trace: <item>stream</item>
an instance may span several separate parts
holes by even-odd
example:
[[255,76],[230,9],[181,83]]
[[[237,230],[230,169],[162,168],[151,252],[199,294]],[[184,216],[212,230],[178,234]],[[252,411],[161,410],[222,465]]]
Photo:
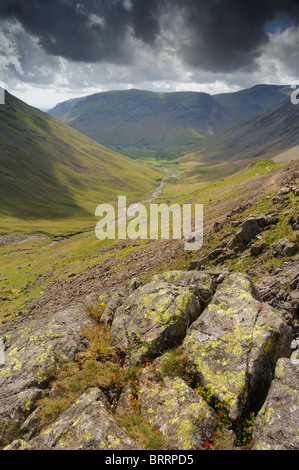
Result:
[[[117,222],[119,224],[125,221],[133,219],[136,215],[139,205],[151,204],[155,200],[162,194],[165,183],[168,179],[173,178],[178,178],[174,171],[167,168],[163,168],[163,171],[168,174],[160,182],[158,187],[154,191],[151,197],[147,199],[131,205],[127,208],[123,208],[124,215],[121,215],[109,225],[108,224],[107,232],[112,228],[116,226]],[[143,222],[147,224],[147,221]],[[157,168],[159,167],[154,167]]]

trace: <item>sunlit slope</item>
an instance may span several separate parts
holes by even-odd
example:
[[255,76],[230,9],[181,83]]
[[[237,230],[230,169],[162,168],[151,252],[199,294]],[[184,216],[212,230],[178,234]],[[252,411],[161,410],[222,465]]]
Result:
[[0,107],[0,215],[4,216],[24,218],[49,218],[82,217],[94,214],[95,208],[99,203],[115,201],[118,195],[127,195],[129,201],[136,201],[151,193],[161,175],[158,171],[131,160],[104,147],[56,119],[24,103],[6,92],[6,104]]

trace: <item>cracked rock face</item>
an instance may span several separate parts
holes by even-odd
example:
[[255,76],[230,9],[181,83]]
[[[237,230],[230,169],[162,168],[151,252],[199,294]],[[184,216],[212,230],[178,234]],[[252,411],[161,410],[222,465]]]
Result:
[[176,450],[198,450],[202,449],[204,441],[208,440],[217,427],[217,416],[213,409],[208,406],[204,400],[179,377],[163,377],[159,372],[159,364],[157,362],[145,369],[141,377],[140,382],[139,398],[141,406],[140,410],[143,417],[159,430],[168,440],[172,449]]
[[[152,281],[143,285],[139,283],[121,292],[116,302],[114,298],[108,315],[112,322],[111,332],[117,343],[125,352],[132,365],[160,355],[151,365],[146,364],[139,379],[138,399],[142,416],[160,431],[169,442],[172,449],[201,449],[204,441],[208,439],[217,426],[217,417],[214,410],[179,376],[165,376],[161,366],[166,357],[164,353],[173,346],[182,343],[182,349],[195,376],[195,381],[209,391],[226,409],[232,421],[237,425],[249,411],[259,411],[256,422],[254,439],[256,448],[298,449],[298,361],[290,359],[292,339],[291,328],[287,325],[284,312],[265,302],[266,285],[274,279],[268,279],[263,289],[257,289],[248,276],[239,273],[219,276],[220,273],[172,271],[154,277]],[[125,387],[114,413],[103,391],[98,388],[90,388],[68,406],[52,424],[42,429],[37,417],[37,401],[43,396],[56,391],[50,385],[62,364],[73,360],[86,346],[82,331],[95,324],[87,315],[84,308],[77,306],[43,318],[36,318],[15,329],[11,328],[0,340],[0,445],[10,450],[19,449],[38,450],[61,449],[133,450],[139,448],[116,420],[116,415],[129,412],[131,406],[131,390],[129,384]],[[292,263],[291,293],[297,289],[298,280]],[[22,439],[17,438],[16,430],[22,431]],[[282,289],[276,279],[273,288]]]
[[93,325],[93,321],[80,308],[70,308],[45,318],[35,319],[21,327],[8,332],[2,340],[5,347],[3,362],[0,366],[0,443],[4,444],[8,438],[14,434],[14,430],[21,424],[34,409],[36,401],[41,397],[43,390],[56,375],[58,367],[63,363],[73,360],[76,354],[84,349],[83,339],[79,333],[84,329]]
[[200,384],[210,391],[227,408],[230,418],[237,423],[242,418],[249,408],[257,408],[264,400],[270,385],[278,358],[290,356],[291,332],[282,315],[272,307],[265,303],[261,303],[254,285],[246,275],[240,274],[231,274],[218,289],[212,301],[196,322],[192,324],[183,343],[183,349],[187,355]]
[[254,440],[254,450],[299,450],[299,396],[298,392],[299,374],[299,360],[282,358],[277,363],[275,376],[265,402],[258,414],[256,419],[253,436]]
[[56,421],[42,431],[39,436],[31,440],[28,444],[32,450],[41,450],[46,449],[51,450],[137,450],[138,446],[136,444],[119,425],[112,415],[108,401],[103,392],[97,388],[91,388],[85,392],[66,410],[62,413]]
[[299,326],[298,322],[299,314],[299,259],[292,259],[285,261],[277,271],[266,277],[259,280],[256,285],[264,302],[266,302],[283,312],[289,317],[289,322],[292,327],[294,338],[299,337]]
[[141,362],[147,360],[180,342],[184,337],[188,328],[198,317],[202,311],[207,300],[211,297],[214,290],[214,280],[206,274],[177,272],[175,271],[154,277],[152,282],[140,287],[132,293],[116,311],[112,323],[111,334],[120,349],[127,351],[131,362]]

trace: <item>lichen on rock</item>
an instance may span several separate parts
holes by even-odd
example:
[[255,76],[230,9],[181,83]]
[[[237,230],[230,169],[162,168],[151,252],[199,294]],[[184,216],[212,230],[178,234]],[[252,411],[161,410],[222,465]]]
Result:
[[299,396],[298,392],[299,374],[299,360],[283,358],[277,362],[275,376],[264,404],[258,414],[256,420],[253,434],[254,446],[254,450],[299,450]]
[[261,303],[257,292],[249,277],[242,274],[231,274],[218,289],[212,301],[196,322],[191,325],[183,344],[183,349],[193,367],[199,383],[207,389],[227,408],[230,418],[234,421],[239,421],[250,408],[258,407],[264,399],[274,374],[275,365],[279,357],[290,355],[291,332],[282,315],[266,304]]
[[32,450],[128,450],[137,450],[138,446],[119,425],[111,413],[109,404],[107,399],[103,392],[97,388],[92,388],[87,390],[73,403],[50,425],[41,431],[40,435],[28,442]]
[[189,387],[185,381],[178,377],[163,377],[159,371],[159,366],[160,360],[146,368],[140,379],[140,387],[138,395],[141,415],[153,426],[157,428],[168,440],[170,448],[174,450],[201,450],[203,447],[203,442],[208,440],[217,427],[217,418],[216,414],[196,392]]
[[80,333],[83,329],[93,325],[93,321],[88,317],[83,309],[78,307],[60,311],[53,315],[35,319],[21,327],[6,334],[4,338],[5,350],[4,354],[5,358],[4,363],[0,369],[0,444],[4,445],[17,431],[22,423],[35,408],[35,404],[48,384],[55,376],[60,365],[73,359],[77,353],[85,347]]
[[141,287],[128,297],[122,306],[118,308],[115,314],[111,329],[111,334],[119,348],[127,351],[130,362],[141,362],[161,353],[166,349],[178,343],[183,339],[189,325],[198,318],[201,312],[201,305],[194,293],[185,287],[173,285],[169,283],[156,280]]

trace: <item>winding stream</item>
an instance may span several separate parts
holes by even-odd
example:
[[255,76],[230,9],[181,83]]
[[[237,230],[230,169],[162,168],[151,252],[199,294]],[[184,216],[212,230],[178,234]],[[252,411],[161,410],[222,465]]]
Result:
[[[163,168],[163,171],[168,174],[160,182],[158,187],[154,191],[151,197],[145,200],[136,203],[131,205],[127,208],[124,208],[123,211],[125,214],[118,217],[116,221],[114,221],[107,227],[107,233],[111,228],[115,227],[117,223],[119,224],[124,221],[130,220],[136,216],[136,211],[138,211],[138,206],[141,205],[150,204],[162,194],[165,183],[168,179],[173,178],[177,178],[177,175],[171,170],[167,168]],[[143,223],[147,223],[146,221]]]

